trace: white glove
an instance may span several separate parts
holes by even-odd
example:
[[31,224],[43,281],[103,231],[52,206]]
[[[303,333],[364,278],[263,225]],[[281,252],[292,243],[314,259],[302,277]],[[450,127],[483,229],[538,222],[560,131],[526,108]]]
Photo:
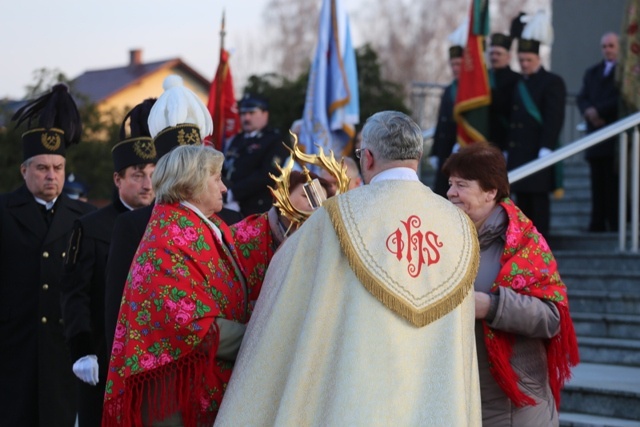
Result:
[[436,156],[430,156],[428,159],[430,164],[433,169],[437,171],[438,169],[438,157]]
[[83,381],[91,385],[96,385],[99,381],[97,355],[88,355],[82,357],[76,361],[73,365],[73,371],[76,376]]
[[554,151],[550,149],[545,147],[541,147],[538,154],[538,158],[541,158],[546,156],[552,153]]

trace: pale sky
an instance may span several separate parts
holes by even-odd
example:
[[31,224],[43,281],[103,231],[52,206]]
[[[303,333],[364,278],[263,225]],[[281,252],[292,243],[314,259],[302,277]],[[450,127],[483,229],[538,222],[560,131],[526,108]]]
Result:
[[[254,49],[260,41],[264,23],[263,12],[267,0],[83,0],[10,0],[3,3],[0,19],[0,42],[2,57],[0,68],[0,99],[7,97],[20,100],[25,94],[25,87],[33,82],[33,71],[40,68],[58,69],[71,79],[85,71],[124,66],[129,62],[129,49],[141,48],[143,63],[179,57],[206,78],[212,78],[218,63],[220,21],[223,8],[226,12],[227,37],[224,46],[232,50],[231,66],[235,78],[268,71],[268,63],[242,60],[243,70],[234,70],[234,57]],[[361,0],[343,0],[347,9]],[[317,27],[317,21],[309,24]]]

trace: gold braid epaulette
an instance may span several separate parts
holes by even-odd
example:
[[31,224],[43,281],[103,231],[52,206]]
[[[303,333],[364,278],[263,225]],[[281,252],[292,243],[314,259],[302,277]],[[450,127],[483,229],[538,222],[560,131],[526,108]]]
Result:
[[[471,260],[466,273],[458,284],[440,300],[420,310],[413,310],[403,303],[401,299],[390,292],[386,286],[367,269],[358,254],[350,238],[341,214],[337,198],[330,198],[322,205],[327,211],[343,251],[346,256],[350,266],[358,279],[370,293],[387,307],[417,327],[422,327],[431,323],[448,314],[461,304],[473,287],[479,266],[479,245],[476,237],[471,240]],[[471,230],[475,233],[475,227],[467,215],[462,214]]]

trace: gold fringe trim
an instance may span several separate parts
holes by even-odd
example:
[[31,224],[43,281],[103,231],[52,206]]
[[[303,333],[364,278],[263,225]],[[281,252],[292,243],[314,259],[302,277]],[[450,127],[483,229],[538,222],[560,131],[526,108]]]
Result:
[[475,227],[466,214],[462,214],[466,220],[468,229],[472,234],[471,243],[471,261],[463,278],[456,286],[441,299],[419,310],[409,306],[392,292],[367,269],[358,254],[350,238],[339,207],[337,198],[329,198],[324,204],[339,240],[342,249],[346,256],[351,268],[364,287],[377,299],[391,310],[405,319],[416,327],[422,327],[431,323],[448,314],[461,304],[473,287],[479,266],[479,245],[475,231]]

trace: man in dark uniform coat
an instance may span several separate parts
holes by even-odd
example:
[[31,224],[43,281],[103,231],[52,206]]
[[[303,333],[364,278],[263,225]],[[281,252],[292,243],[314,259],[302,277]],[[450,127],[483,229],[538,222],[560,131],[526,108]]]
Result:
[[516,85],[520,78],[520,74],[514,71],[510,67],[511,58],[510,51],[512,42],[512,38],[508,35],[497,33],[491,34],[491,45],[489,51],[489,56],[491,67],[489,71],[489,78],[491,86],[491,103],[489,111],[490,116],[489,123],[489,141],[504,151],[506,150],[509,125],[513,96]]
[[20,168],[25,184],[14,192],[0,195],[0,343],[0,424],[4,426],[37,427],[73,427],[76,416],[75,379],[72,371],[72,365],[64,338],[64,327],[60,304],[60,290],[64,258],[74,221],[95,208],[84,202],[71,199],[62,192],[65,174],[65,152],[67,146],[79,141],[81,132],[80,117],[65,85],[55,85],[49,93],[18,111],[14,117],[19,124],[27,120],[31,129],[22,135],[24,161]]
[[[587,124],[587,131],[591,133],[616,121],[618,117],[619,92],[615,83],[615,70],[619,49],[618,36],[614,33],[606,33],[601,40],[601,47],[604,60],[586,70],[583,80],[583,84],[577,99],[578,108],[585,119]],[[618,229],[618,191],[619,185],[615,162],[616,137],[615,137],[586,150],[585,157],[589,163],[591,175],[591,201],[592,207],[589,231],[598,232]]]
[[[62,307],[67,340],[74,365],[73,369],[78,379],[78,427],[100,426],[110,350],[104,334],[104,306],[106,263],[116,217],[124,212],[150,205],[154,197],[151,182],[151,176],[154,169],[156,153],[147,125],[148,113],[156,99],[148,99],[133,109],[124,119],[120,133],[121,141],[112,148],[114,168],[114,183],[116,187],[113,203],[76,221],[65,261],[65,274],[63,278]],[[130,117],[131,131],[127,138],[125,124]]]
[[[545,70],[541,63],[539,52],[540,41],[522,38],[518,43],[518,59],[521,67],[522,77],[516,86],[512,107],[510,131],[508,136],[507,157],[507,169],[511,170],[549,154],[557,147],[561,130],[564,122],[566,87],[562,77]],[[543,235],[548,235],[550,220],[550,204],[549,193],[555,189],[555,179],[554,168],[549,167],[511,185],[511,192],[516,196],[518,205]]]
[[429,160],[436,171],[436,177],[433,191],[441,196],[446,198],[446,194],[449,188],[448,177],[442,173],[441,168],[445,161],[451,154],[457,139],[457,124],[454,118],[453,112],[457,91],[457,83],[461,68],[462,63],[463,49],[462,45],[457,44],[449,47],[449,64],[454,78],[451,84],[446,87],[442,95],[438,113],[437,123],[431,152]]
[[225,157],[222,173],[228,190],[227,197],[227,207],[231,207],[233,202],[237,202],[240,212],[245,216],[268,211],[272,204],[272,196],[267,186],[272,184],[269,172],[277,176],[278,172],[276,165],[281,165],[289,155],[279,131],[268,127],[269,114],[267,100],[257,96],[245,95],[239,102],[240,117],[243,131],[235,136],[230,142],[224,153]]
[[[123,292],[127,276],[136,251],[145,231],[153,210],[153,203],[151,205],[119,215],[115,221],[109,253],[107,258],[104,309],[104,326],[108,349],[111,349]],[[179,133],[185,131],[189,133],[194,132],[199,136],[192,142],[200,144],[204,135],[200,135],[200,128],[192,124],[179,124],[171,125],[167,123],[167,127],[156,135],[152,134],[157,160],[179,145]],[[243,217],[237,212],[224,209],[218,215],[229,224],[237,222]],[[161,120],[165,116],[163,111],[152,110],[150,119]],[[203,105],[193,108],[207,108]]]

